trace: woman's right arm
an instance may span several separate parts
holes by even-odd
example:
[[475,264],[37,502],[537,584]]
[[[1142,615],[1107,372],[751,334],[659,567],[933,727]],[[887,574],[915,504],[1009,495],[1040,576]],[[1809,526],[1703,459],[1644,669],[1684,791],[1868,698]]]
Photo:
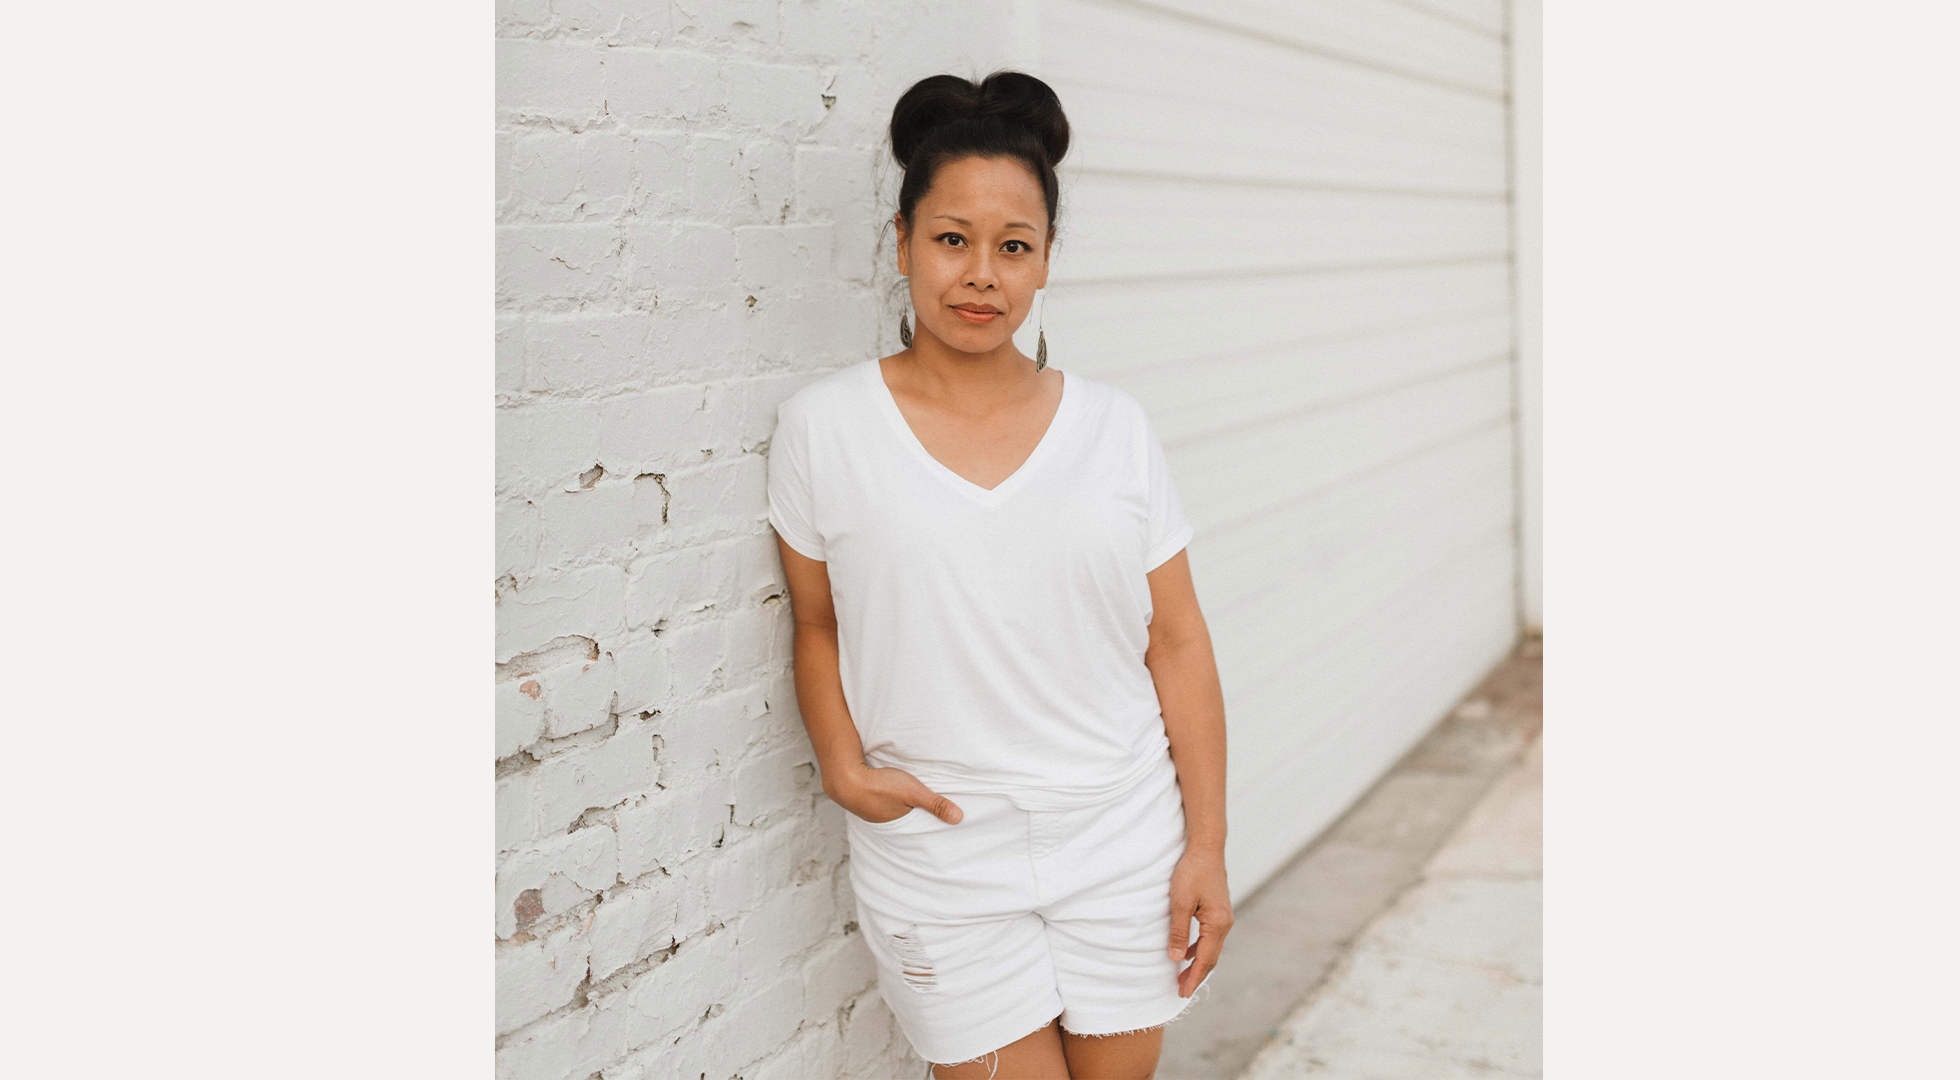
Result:
[[957,823],[962,816],[958,807],[902,769],[870,767],[864,760],[862,743],[844,697],[839,666],[838,630],[826,563],[801,555],[779,537],[778,541],[787,580],[794,623],[793,674],[800,713],[818,759],[823,789],[828,797],[861,818],[874,822],[892,821],[916,805],[951,823]]

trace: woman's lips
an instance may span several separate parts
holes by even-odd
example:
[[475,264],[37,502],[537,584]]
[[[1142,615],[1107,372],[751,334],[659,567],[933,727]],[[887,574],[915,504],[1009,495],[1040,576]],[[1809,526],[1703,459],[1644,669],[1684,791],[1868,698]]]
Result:
[[954,307],[952,309],[958,317],[971,324],[978,325],[986,324],[1000,317],[1002,313],[996,312],[983,312]]

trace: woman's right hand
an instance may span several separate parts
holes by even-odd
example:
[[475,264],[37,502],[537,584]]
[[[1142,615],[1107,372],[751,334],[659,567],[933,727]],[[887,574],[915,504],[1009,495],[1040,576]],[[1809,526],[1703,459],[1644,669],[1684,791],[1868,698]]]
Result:
[[913,807],[921,807],[950,824],[956,824],[964,817],[960,808],[949,799],[932,791],[909,772],[895,768],[876,768],[866,765],[846,773],[831,784],[830,797],[849,812],[869,823],[887,823],[905,815]]

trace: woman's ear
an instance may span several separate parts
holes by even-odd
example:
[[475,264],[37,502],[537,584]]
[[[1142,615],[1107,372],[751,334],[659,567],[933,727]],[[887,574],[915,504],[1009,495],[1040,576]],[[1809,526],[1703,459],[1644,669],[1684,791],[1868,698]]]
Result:
[[1044,242],[1043,261],[1039,280],[1036,286],[1038,290],[1047,287],[1049,271],[1052,264],[1052,251],[1054,234],[1051,228]]
[[903,213],[895,213],[894,220],[896,235],[896,255],[898,272],[903,276],[909,276],[908,242],[909,238],[909,228]]

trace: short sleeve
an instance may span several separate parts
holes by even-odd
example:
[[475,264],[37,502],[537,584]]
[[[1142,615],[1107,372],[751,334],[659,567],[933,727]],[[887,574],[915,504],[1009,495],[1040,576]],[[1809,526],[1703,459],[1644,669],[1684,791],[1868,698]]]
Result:
[[779,406],[777,427],[769,448],[767,487],[770,524],[792,549],[813,560],[825,561],[826,555],[822,537],[815,526],[814,495],[811,483],[809,423],[807,415],[791,401]]
[[1148,538],[1144,567],[1146,572],[1156,569],[1186,547],[1195,533],[1186,517],[1175,489],[1164,450],[1153,426],[1139,408],[1144,446],[1145,474],[1148,497]]

